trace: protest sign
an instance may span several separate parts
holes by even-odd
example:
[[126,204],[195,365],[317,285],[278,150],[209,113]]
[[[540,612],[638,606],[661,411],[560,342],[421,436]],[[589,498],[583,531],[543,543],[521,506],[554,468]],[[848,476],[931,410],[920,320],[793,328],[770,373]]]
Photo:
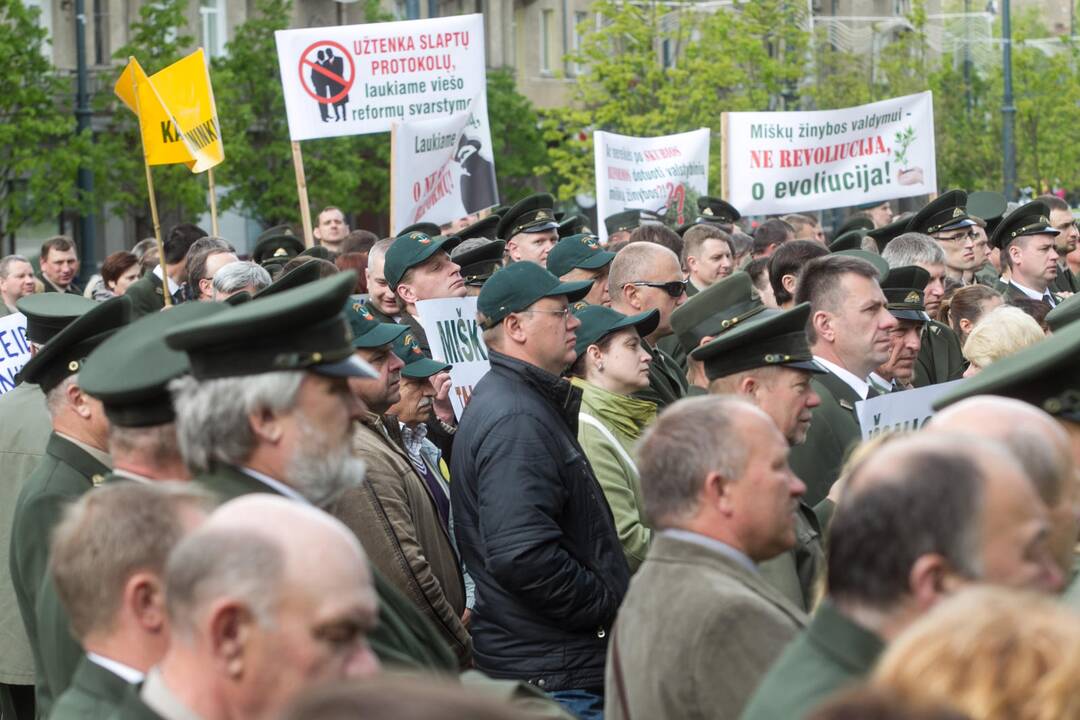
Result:
[[477,297],[465,297],[417,301],[418,319],[426,334],[433,358],[452,365],[450,373],[452,385],[450,398],[456,417],[460,419],[476,384],[489,370],[488,352],[482,338],[482,330],[476,321]]
[[748,112],[726,113],[724,122],[725,184],[726,198],[745,215],[780,214],[858,205],[937,192],[932,97],[930,91],[856,107],[837,110],[796,112]]
[[887,393],[855,404],[856,412],[862,433],[862,439],[867,440],[885,432],[918,430],[934,415],[933,403],[963,380],[958,380],[903,391]]
[[470,111],[436,119],[414,121],[395,125],[392,136],[391,189],[391,229],[395,234],[405,227],[421,221],[444,224],[498,204],[494,160],[488,123],[485,93],[480,94],[473,100]]
[[14,313],[0,318],[0,395],[4,394],[15,387],[17,375],[25,364],[31,358],[29,343],[26,337],[26,317],[20,313]]
[[290,134],[292,141],[390,131],[392,124],[468,112],[475,97],[486,92],[486,82],[483,16],[474,14],[418,20],[276,31],[275,37]]
[[663,213],[674,207],[674,220],[678,226],[696,217],[696,198],[708,192],[709,129],[702,128],[690,132],[650,138],[641,138],[599,131],[594,132],[594,141],[597,211],[600,239],[606,242],[607,234],[603,219],[628,208]]

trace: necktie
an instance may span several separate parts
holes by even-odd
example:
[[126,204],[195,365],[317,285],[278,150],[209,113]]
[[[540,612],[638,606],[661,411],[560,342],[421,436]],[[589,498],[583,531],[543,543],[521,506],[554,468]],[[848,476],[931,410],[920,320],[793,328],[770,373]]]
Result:
[[1049,292],[1046,292],[1041,300],[1052,308],[1055,307],[1052,296]]

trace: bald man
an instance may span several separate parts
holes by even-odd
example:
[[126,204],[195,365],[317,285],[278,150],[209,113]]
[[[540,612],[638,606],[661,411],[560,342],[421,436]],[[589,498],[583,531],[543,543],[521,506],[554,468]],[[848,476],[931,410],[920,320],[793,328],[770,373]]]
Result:
[[354,534],[338,520],[311,506],[268,494],[254,494],[230,501],[211,514],[207,521],[178,544],[165,567],[167,614],[173,633],[171,645],[159,665],[151,670],[138,696],[131,693],[115,717],[217,720],[276,717],[298,692],[324,681],[372,676],[380,667],[365,638],[377,620],[376,596],[366,557]]

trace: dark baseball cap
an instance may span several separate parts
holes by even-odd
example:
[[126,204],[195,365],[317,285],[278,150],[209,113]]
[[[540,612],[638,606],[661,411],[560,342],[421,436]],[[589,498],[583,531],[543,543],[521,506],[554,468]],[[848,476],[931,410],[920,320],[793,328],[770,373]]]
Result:
[[437,236],[433,237],[421,232],[412,232],[397,237],[385,253],[384,276],[390,288],[395,290],[407,270],[424,262],[441,249],[447,253],[461,241],[457,236]]
[[572,303],[585,297],[594,283],[590,280],[571,282],[564,282],[547,270],[532,262],[519,262],[498,270],[484,285],[478,297],[478,309],[486,318],[485,328],[494,327],[511,313],[523,311],[542,298],[565,296]]
[[559,278],[576,268],[589,269],[598,269],[610,264],[615,257],[615,253],[603,250],[597,237],[591,234],[575,234],[567,237],[559,241],[550,251],[547,260],[547,269]]

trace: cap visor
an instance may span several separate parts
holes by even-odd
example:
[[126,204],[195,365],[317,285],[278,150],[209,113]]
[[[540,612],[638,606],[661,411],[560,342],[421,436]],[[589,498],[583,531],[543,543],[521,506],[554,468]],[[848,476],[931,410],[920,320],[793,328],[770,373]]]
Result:
[[333,363],[326,363],[312,366],[307,369],[318,374],[331,377],[357,377],[373,379],[379,376],[372,366],[354,355],[350,355],[349,357],[341,361]]
[[783,366],[792,368],[805,370],[817,374],[829,374],[828,370],[814,360],[805,361],[797,361],[782,363]]
[[451,365],[443,363],[427,358],[423,358],[407,364],[401,371],[402,376],[414,379],[424,379],[429,378],[439,373],[451,370]]
[[950,223],[940,228],[937,232],[943,232],[972,226],[978,224],[969,218],[966,217],[954,223]]
[[548,297],[567,296],[568,302],[572,303],[582,299],[587,295],[593,284],[593,280],[583,280],[585,281],[562,282],[557,285],[550,291],[540,296],[543,297]]
[[929,322],[931,319],[927,313],[923,311],[903,309],[895,309],[889,308],[890,314],[894,317],[901,320],[907,320],[919,322]]
[[536,223],[523,228],[518,231],[520,233],[535,233],[559,228],[559,224],[554,221],[545,221],[540,223]]
[[592,255],[576,265],[575,267],[592,270],[601,268],[609,264],[615,258],[616,254],[608,251],[601,251]]
[[403,325],[397,325],[389,323],[380,323],[379,326],[364,334],[354,337],[352,341],[352,347],[367,349],[374,348],[391,343],[403,334],[408,331],[408,327]]
[[659,310],[655,310],[648,311],[628,317],[612,326],[611,331],[619,330],[630,327],[635,328],[641,337],[646,337],[656,330],[660,321],[660,315]]

